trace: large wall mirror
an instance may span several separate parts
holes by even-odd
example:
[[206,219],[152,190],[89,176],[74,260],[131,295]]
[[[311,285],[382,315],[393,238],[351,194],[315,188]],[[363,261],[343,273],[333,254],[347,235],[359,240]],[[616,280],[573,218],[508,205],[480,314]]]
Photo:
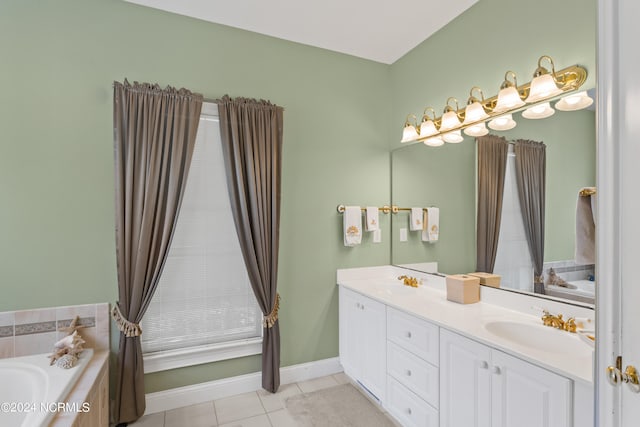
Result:
[[[445,274],[468,273],[476,270],[476,234],[477,178],[476,141],[467,136],[461,144],[446,144],[441,147],[428,147],[421,143],[402,147],[392,151],[392,204],[402,207],[424,207],[435,206],[440,208],[440,234],[437,243],[422,242],[419,232],[409,231],[409,213],[402,211],[392,216],[392,263],[424,271],[432,269],[430,262],[438,262],[438,271]],[[576,209],[580,188],[595,186],[596,155],[595,110],[588,109],[570,112],[557,111],[553,116],[538,120],[529,120],[514,114],[517,126],[509,131],[492,133],[512,141],[523,139],[543,142],[546,146],[546,173],[544,266],[543,270],[545,287],[536,291],[552,297],[566,299],[582,304],[593,305],[596,281],[593,263],[575,263],[576,221]],[[530,293],[534,293],[532,263],[523,229],[521,211],[517,196],[514,168],[514,154],[510,152],[507,162],[501,231],[494,272],[502,276],[501,288]],[[405,232],[401,229],[406,229],[406,240],[400,238]]]

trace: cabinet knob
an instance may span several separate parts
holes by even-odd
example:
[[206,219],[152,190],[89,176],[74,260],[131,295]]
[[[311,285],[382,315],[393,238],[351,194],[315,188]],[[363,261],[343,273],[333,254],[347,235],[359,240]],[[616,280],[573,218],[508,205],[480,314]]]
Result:
[[493,366],[491,370],[492,373],[498,375],[502,374],[501,373],[501,368],[498,366]]
[[412,375],[412,371],[411,370],[407,370],[406,373],[407,376],[411,376]]
[[406,413],[407,411],[407,414],[411,415],[412,413],[412,412],[411,408],[407,408]]
[[480,368],[483,369],[488,369],[489,365],[487,361],[481,361],[479,365]]
[[409,331],[406,332],[406,337],[409,338],[413,337],[412,336],[412,333]]

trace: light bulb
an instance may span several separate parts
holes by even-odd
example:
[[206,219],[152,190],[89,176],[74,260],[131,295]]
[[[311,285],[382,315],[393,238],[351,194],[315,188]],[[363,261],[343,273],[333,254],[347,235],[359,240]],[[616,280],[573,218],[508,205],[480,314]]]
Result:
[[447,111],[442,117],[440,129],[440,133],[454,128],[460,126],[460,121],[455,111]]
[[488,116],[485,111],[480,102],[476,101],[466,106],[465,112],[465,118],[462,125],[479,121],[488,118]]
[[464,133],[467,135],[475,137],[487,135],[489,132],[484,122],[468,127],[464,129]]
[[448,132],[442,135],[442,139],[446,142],[451,143],[458,143],[462,142],[464,138],[462,137],[461,132],[460,130],[458,130],[454,131]]
[[565,111],[574,111],[586,108],[590,106],[593,102],[593,99],[588,95],[586,91],[582,91],[577,93],[569,95],[563,98],[556,103],[555,106],[558,110]]
[[513,119],[511,114],[505,114],[507,115],[500,116],[492,120],[488,124],[489,128],[495,130],[502,131],[511,129],[515,127],[517,123]]
[[435,126],[434,122],[431,120],[425,120],[421,123],[420,128],[420,137],[424,137],[434,135],[438,133],[438,131]]
[[424,144],[429,146],[434,147],[442,146],[444,143],[443,139],[442,138],[438,136],[439,137],[435,137],[427,138],[424,142]]
[[540,119],[548,117],[554,114],[555,110],[551,107],[549,101],[541,104],[531,107],[522,112],[522,117],[529,119]]
[[534,78],[531,83],[530,86],[529,96],[524,101],[528,103],[534,103],[557,95],[562,93],[562,90],[558,88],[552,75],[547,73]]
[[510,86],[504,88],[499,91],[498,97],[496,105],[493,110],[493,112],[498,113],[504,112],[508,110],[515,109],[525,105],[525,103],[520,97],[518,90],[514,86]]

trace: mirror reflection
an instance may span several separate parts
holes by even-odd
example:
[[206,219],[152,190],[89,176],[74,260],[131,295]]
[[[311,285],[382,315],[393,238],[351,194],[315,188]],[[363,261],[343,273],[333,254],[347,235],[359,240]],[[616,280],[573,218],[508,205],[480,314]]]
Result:
[[[514,118],[518,125],[512,130],[492,133],[508,143],[500,221],[494,222],[499,231],[493,254],[495,258],[493,272],[501,276],[501,288],[545,295],[593,304],[596,280],[593,262],[585,248],[583,232],[576,234],[576,224],[581,227],[586,204],[590,207],[593,196],[582,198],[582,209],[580,190],[595,186],[595,113],[592,109],[568,112],[559,111],[543,120],[527,120],[517,113]],[[448,144],[435,148],[417,144],[399,148],[392,152],[392,204],[404,207],[438,207],[440,211],[440,237],[436,243],[423,242],[418,233],[409,229],[409,211],[400,212],[392,217],[392,263],[424,271],[433,271],[435,261],[439,272],[451,274],[488,270],[481,259],[486,256],[484,248],[478,252],[478,242],[487,247],[477,228],[476,218],[483,206],[479,199],[481,193],[478,175],[478,149],[475,141],[468,138],[462,144]],[[536,228],[544,230],[544,243],[533,236],[535,253],[526,231],[533,226],[526,221],[536,209],[523,209],[518,184],[516,146],[518,140],[534,141],[544,148],[544,177],[534,177],[529,169],[520,179],[544,180],[544,222]],[[453,158],[457,166],[451,168]],[[400,237],[406,234],[406,241]],[[497,219],[494,211],[492,218]]]

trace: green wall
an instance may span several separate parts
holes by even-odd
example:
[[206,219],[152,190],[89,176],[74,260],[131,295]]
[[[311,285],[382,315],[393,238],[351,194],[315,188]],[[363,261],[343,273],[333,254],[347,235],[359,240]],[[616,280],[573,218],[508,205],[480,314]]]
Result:
[[[541,55],[551,55],[558,70],[574,64],[583,65],[590,74],[583,88],[595,87],[596,55],[596,0],[570,0],[558,2],[553,0],[528,1],[522,0],[482,0],[392,65],[390,83],[393,114],[390,142],[392,151],[399,148],[402,128],[407,114],[415,114],[420,120],[425,107],[432,106],[440,116],[449,96],[457,97],[460,107],[465,105],[471,87],[480,86],[487,97],[495,96],[507,70],[515,71],[519,84],[530,80]],[[415,235],[409,243],[400,243],[396,223],[406,224],[406,217],[394,218],[392,242],[394,263],[439,261],[439,268],[446,272],[466,272],[475,270],[475,145],[472,138],[466,137],[462,143],[438,148],[430,148],[420,144],[410,148],[415,155],[394,153],[393,157],[412,157],[408,162],[410,169],[401,171],[401,184],[393,183],[393,203],[421,206],[432,204],[441,208],[441,240],[433,245],[420,243]],[[568,199],[572,205],[571,210],[575,213],[575,194],[567,199],[555,198],[547,202],[565,207]],[[558,254],[570,260],[574,256],[567,248],[566,241],[573,245],[572,239],[564,239]],[[572,226],[561,222],[553,222],[546,232],[547,238],[554,239],[550,232]],[[407,195],[406,176],[413,175],[412,187],[416,193]],[[549,168],[574,168],[570,165],[559,166],[553,158]],[[396,197],[396,186],[403,189],[402,197]],[[402,167],[394,168],[394,176]],[[548,219],[557,218],[550,212]]]
[[[388,126],[390,115],[388,66],[126,3],[120,0],[3,0],[0,4],[0,80],[3,89],[0,98],[0,236],[0,282],[2,289],[0,311],[95,302],[112,302],[117,299],[114,235],[113,202],[112,81],[143,81],[188,88],[212,99],[226,94],[268,99],[285,108],[285,118],[279,287],[281,297],[282,366],[338,356],[336,268],[389,263],[389,239],[375,245],[367,238],[360,248],[344,248],[341,241],[341,216],[336,213],[336,204],[385,204],[389,202]],[[156,391],[260,370],[258,356],[147,375],[147,391]]]

